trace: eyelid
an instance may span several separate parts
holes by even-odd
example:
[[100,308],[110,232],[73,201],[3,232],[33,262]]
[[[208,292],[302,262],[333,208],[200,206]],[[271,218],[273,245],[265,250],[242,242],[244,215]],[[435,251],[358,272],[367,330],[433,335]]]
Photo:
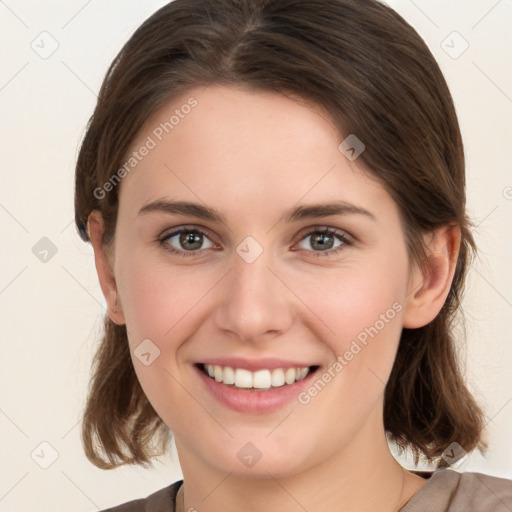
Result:
[[[336,228],[323,224],[310,226],[301,230],[300,234],[295,237],[299,240],[308,235],[318,232],[322,232],[327,230],[346,237],[352,241],[357,241],[356,237],[344,229]],[[180,224],[171,228],[167,228],[157,237],[160,239],[183,230],[196,230],[208,236],[212,240],[218,237],[210,231],[210,229],[199,224]]]
[[191,224],[181,224],[174,227],[165,229],[158,237],[159,240],[170,237],[171,235],[175,235],[187,230],[192,231],[196,231],[204,235],[208,238],[213,242],[216,237],[209,229],[204,226]]
[[296,243],[302,240],[306,237],[313,234],[318,233],[325,233],[332,234],[333,236],[337,235],[344,239],[348,242],[353,243],[357,241],[357,238],[346,230],[325,225],[315,225],[304,229],[297,236],[297,241]]

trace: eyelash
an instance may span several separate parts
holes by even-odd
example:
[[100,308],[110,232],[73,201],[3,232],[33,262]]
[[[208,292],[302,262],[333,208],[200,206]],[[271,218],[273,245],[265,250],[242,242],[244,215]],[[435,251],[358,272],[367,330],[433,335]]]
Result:
[[[352,238],[346,233],[327,227],[322,226],[313,228],[299,239],[298,243],[306,239],[310,236],[317,234],[321,234],[337,238],[342,244],[335,248],[322,251],[306,250],[312,253],[316,257],[327,257],[335,255],[345,248],[345,246],[349,246],[353,244]],[[177,235],[185,233],[191,233],[200,234],[210,240],[210,239],[205,232],[199,229],[190,227],[183,227],[165,235],[157,240],[163,248],[163,249],[172,254],[185,257],[195,256],[206,249],[201,249],[194,251],[184,251],[178,250],[167,243],[167,240]]]

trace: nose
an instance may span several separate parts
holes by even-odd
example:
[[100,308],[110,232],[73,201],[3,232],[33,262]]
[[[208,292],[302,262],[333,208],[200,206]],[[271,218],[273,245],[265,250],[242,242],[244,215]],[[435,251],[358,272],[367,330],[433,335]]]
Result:
[[293,321],[293,305],[290,291],[279,276],[279,272],[271,268],[271,263],[265,252],[255,261],[248,263],[236,254],[234,256],[234,267],[229,274],[221,290],[221,295],[214,313],[214,320],[217,328],[246,342],[257,342],[278,336],[290,328]]

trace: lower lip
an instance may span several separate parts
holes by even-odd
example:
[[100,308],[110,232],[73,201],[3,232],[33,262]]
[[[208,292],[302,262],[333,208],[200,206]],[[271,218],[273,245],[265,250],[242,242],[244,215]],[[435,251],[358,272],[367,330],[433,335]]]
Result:
[[201,369],[195,366],[195,369],[208,390],[219,402],[235,411],[254,414],[269,413],[279,409],[288,403],[297,398],[299,394],[309,383],[316,371],[310,373],[303,379],[292,384],[260,391],[250,391],[227,386],[206,375]]

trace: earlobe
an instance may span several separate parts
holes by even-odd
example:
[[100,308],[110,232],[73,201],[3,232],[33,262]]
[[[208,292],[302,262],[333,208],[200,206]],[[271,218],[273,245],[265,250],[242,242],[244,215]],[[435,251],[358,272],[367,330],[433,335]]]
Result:
[[438,314],[445,302],[451,287],[458,259],[461,235],[459,226],[445,226],[425,236],[426,251],[428,258],[425,268],[421,270],[417,264],[412,273],[404,313],[404,327],[412,329],[422,327],[432,321]]
[[107,304],[108,312],[111,320],[118,325],[122,325],[125,323],[121,305],[118,299],[117,287],[108,250],[103,243],[104,222],[100,211],[95,210],[88,216],[87,230],[94,252],[95,264],[101,288]]

